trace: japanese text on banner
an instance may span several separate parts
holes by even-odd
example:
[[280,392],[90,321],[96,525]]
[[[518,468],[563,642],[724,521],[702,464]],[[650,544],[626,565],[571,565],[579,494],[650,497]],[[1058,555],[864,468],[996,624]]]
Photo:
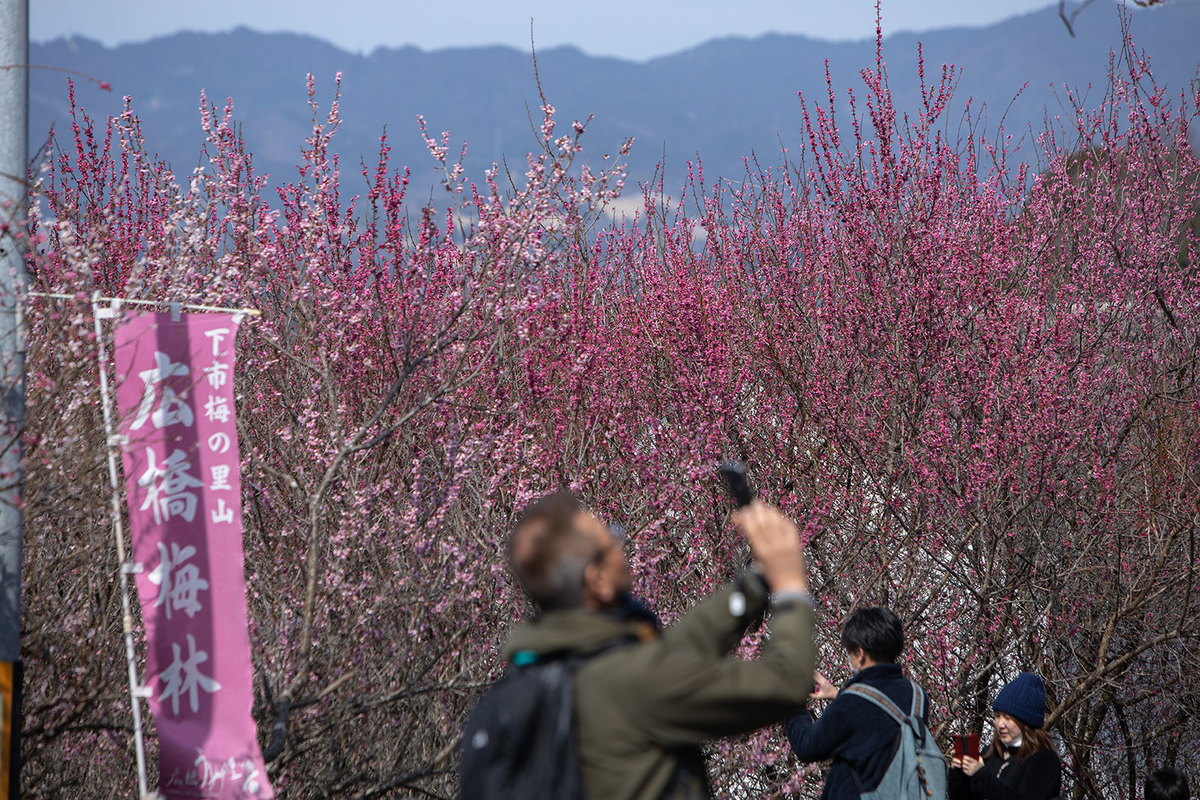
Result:
[[166,798],[214,798],[236,800],[273,797],[258,748],[252,716],[252,671],[246,620],[239,456],[237,442],[234,387],[236,320],[229,314],[133,314],[116,330],[114,354],[118,378],[117,394],[134,561],[142,567],[136,582],[147,635],[146,674],[160,742],[160,791]]

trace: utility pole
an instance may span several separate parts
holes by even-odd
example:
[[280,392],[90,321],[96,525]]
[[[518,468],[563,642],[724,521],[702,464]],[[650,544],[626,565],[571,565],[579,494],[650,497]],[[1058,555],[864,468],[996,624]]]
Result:
[[19,437],[24,417],[24,362],[25,358],[23,294],[27,280],[23,250],[27,191],[28,147],[28,102],[29,68],[28,0],[0,0],[0,721],[2,725],[0,764],[0,786],[9,798],[19,796],[20,686],[20,610],[23,518],[21,452]]
[[23,233],[28,162],[28,0],[0,0],[0,229],[6,229],[0,239],[0,415],[0,535],[0,662],[19,661],[20,603],[20,580],[22,537],[20,443],[16,436],[24,419],[24,372],[23,312],[20,295],[25,286],[26,277],[23,244],[14,234]]

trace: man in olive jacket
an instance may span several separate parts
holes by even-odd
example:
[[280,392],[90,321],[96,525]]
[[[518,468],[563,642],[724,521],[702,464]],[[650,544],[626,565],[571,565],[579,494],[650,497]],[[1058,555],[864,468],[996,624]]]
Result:
[[[588,800],[677,800],[710,797],[700,744],[711,738],[743,733],[784,720],[803,709],[814,682],[813,612],[802,548],[796,527],[775,508],[757,502],[733,515],[755,554],[757,573],[747,573],[729,587],[710,596],[661,634],[628,598],[631,581],[621,541],[571,495],[559,494],[538,500],[525,511],[510,541],[510,567],[542,613],[515,630],[504,651],[506,662],[530,663],[546,656],[589,656],[575,672],[576,716],[579,757]],[[760,619],[769,606],[773,609],[770,636],[759,660],[747,661],[729,656],[748,628]]]

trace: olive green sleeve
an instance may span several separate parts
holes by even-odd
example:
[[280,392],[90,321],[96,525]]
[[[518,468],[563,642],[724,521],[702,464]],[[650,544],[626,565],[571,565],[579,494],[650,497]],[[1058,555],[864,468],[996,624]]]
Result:
[[663,641],[670,647],[681,651],[689,650],[700,656],[715,657],[724,656],[737,647],[748,628],[761,622],[767,607],[767,592],[762,580],[751,572],[738,577],[734,583],[716,592],[698,604],[663,633]]
[[[776,610],[770,619],[769,636],[759,659],[748,661],[725,655],[733,628],[720,612],[728,618],[728,593],[722,591],[695,609],[672,633],[656,644],[643,648],[628,665],[617,703],[628,704],[626,712],[648,739],[664,746],[695,745],[712,738],[746,732],[783,721],[802,710],[813,687],[814,650],[812,637],[814,613],[808,602],[796,601]],[[708,648],[697,645],[707,635]]]

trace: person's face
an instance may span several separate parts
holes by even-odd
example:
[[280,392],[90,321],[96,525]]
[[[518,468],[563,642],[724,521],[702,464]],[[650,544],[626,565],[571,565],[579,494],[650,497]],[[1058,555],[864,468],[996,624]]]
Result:
[[585,572],[585,603],[595,608],[604,608],[616,605],[633,586],[622,543],[599,519],[587,512],[581,512],[576,521],[576,528],[596,544],[596,554]]
[[1007,746],[1013,743],[1017,738],[1021,736],[1021,732],[1017,722],[1014,718],[1007,714],[1002,712],[995,712],[994,723],[997,735],[1002,743]]

